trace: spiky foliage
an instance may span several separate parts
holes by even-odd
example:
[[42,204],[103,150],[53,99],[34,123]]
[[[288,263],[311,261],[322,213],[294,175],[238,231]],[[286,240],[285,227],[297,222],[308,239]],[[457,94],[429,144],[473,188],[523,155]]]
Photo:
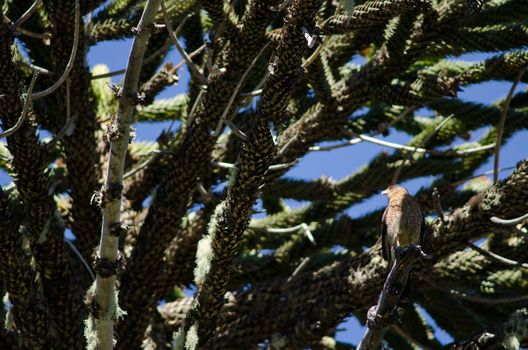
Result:
[[[187,21],[177,36],[195,65],[185,93],[161,98],[160,93],[171,85],[184,83],[179,74],[185,65],[165,60],[173,46],[159,8],[152,26],[137,27],[147,2],[142,0],[78,1],[54,0],[43,1],[19,29],[11,26],[34,1],[0,1],[5,15],[0,21],[0,125],[3,131],[17,127],[0,145],[0,171],[11,174],[13,183],[0,190],[0,284],[6,328],[0,330],[1,349],[78,349],[98,346],[95,320],[112,319],[116,349],[241,349],[262,347],[331,349],[352,347],[334,340],[339,323],[351,315],[364,322],[367,308],[376,302],[388,270],[377,242],[381,208],[364,215],[354,215],[355,209],[389,184],[433,176],[416,195],[427,217],[427,235],[423,248],[430,258],[417,263],[410,276],[411,292],[400,323],[391,325],[385,338],[395,349],[442,347],[432,330],[431,319],[453,337],[452,349],[486,347],[511,349],[527,345],[526,302],[528,247],[526,220],[510,226],[493,223],[490,217],[513,218],[528,213],[528,162],[521,162],[501,181],[493,184],[486,178],[471,179],[477,170],[494,156],[493,145],[499,133],[503,144],[528,125],[528,93],[514,91],[509,98],[483,104],[463,100],[456,95],[468,86],[490,81],[527,82],[528,6],[524,0],[403,0],[339,1],[316,0],[164,1],[171,25]],[[381,139],[396,130],[410,137],[409,145],[394,145],[342,179],[298,179],[286,175],[307,154]],[[137,38],[140,33],[144,48],[143,67],[137,74],[137,86],[113,87],[107,66],[99,65],[88,71],[87,51],[101,41]],[[173,121],[154,141],[131,141],[118,170],[110,169],[118,181],[100,190],[111,157],[109,144],[120,137],[118,101],[126,101],[139,125]],[[92,256],[100,241],[102,212],[111,199],[120,214],[105,233],[119,245],[119,255],[111,261]],[[91,269],[102,279],[117,278],[116,289],[109,287],[111,307],[98,305]],[[37,77],[33,96],[52,85],[67,71],[67,77],[52,94],[37,99],[27,92],[36,65],[52,71]],[[480,62],[457,61],[452,56],[488,51],[488,58]],[[440,219],[432,200],[435,186],[446,211]],[[194,297],[183,296],[182,287],[197,288]],[[293,209],[284,204],[291,199],[306,203]],[[39,130],[51,132],[52,140],[39,138]],[[478,139],[463,143],[485,126]],[[468,242],[479,240],[479,248],[468,249]],[[138,96],[122,96],[123,91],[138,91]],[[76,34],[74,22],[77,14],[81,30]],[[263,210],[255,215],[255,202],[259,201]],[[500,117],[505,117],[504,128],[498,131]],[[138,29],[149,31],[149,43]],[[77,37],[76,56],[69,57]]]

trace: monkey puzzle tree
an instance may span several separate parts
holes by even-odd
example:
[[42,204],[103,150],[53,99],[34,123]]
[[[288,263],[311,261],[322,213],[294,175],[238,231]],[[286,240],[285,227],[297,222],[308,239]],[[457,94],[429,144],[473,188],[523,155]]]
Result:
[[[368,325],[388,329],[384,339],[395,349],[444,347],[430,329],[432,320],[454,338],[450,348],[515,349],[528,343],[527,279],[528,261],[528,162],[522,160],[506,178],[498,182],[500,146],[518,131],[528,128],[528,93],[514,91],[528,76],[523,74],[528,62],[528,3],[524,0],[373,0],[369,1],[277,0],[194,1],[190,0],[3,0],[0,27],[0,119],[1,123],[0,166],[13,180],[0,190],[0,291],[4,297],[0,343],[2,349],[149,349],[354,348],[335,340],[336,328],[351,314],[362,321],[382,291],[388,268],[377,242],[382,209],[355,218],[343,213],[391,184],[433,175],[416,196],[426,216],[426,233],[422,248],[428,258],[417,258],[409,278],[411,285],[409,299]],[[296,179],[286,175],[306,154],[353,145],[362,142],[376,143],[389,148],[343,179]],[[132,39],[127,68],[113,73],[101,65],[88,69],[87,52],[101,41]],[[495,80],[511,82],[512,89],[503,100],[485,104],[463,101],[456,93],[465,86]],[[154,141],[135,141],[133,123],[173,121]],[[188,69],[191,75],[186,92],[164,100],[157,97],[165,88],[178,83],[178,71]],[[476,170],[495,156],[494,181],[474,180]],[[454,61],[449,56],[488,51],[490,58],[480,62]],[[386,142],[383,137],[396,130],[412,137],[407,145]],[[170,50],[177,50],[183,58],[181,63],[165,61]],[[284,204],[286,200],[305,201],[305,205],[293,209]],[[183,287],[196,287],[194,297],[183,295]],[[488,127],[477,140],[467,141],[484,126]],[[114,85],[110,78],[125,73]]]

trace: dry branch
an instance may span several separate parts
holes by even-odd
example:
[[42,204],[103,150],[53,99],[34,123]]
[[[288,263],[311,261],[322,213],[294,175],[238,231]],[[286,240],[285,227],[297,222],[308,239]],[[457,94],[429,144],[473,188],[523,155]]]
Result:
[[108,137],[110,141],[110,154],[105,182],[101,195],[100,203],[103,213],[103,218],[100,243],[95,264],[96,279],[92,299],[87,302],[91,304],[91,314],[94,323],[87,326],[92,327],[96,334],[95,342],[88,345],[94,349],[113,349],[114,343],[113,330],[114,322],[120,315],[118,308],[118,298],[115,283],[119,265],[118,239],[122,230],[121,225],[121,197],[125,158],[130,138],[130,127],[133,121],[133,112],[137,103],[137,94],[142,62],[150,34],[150,28],[160,4],[160,0],[148,0],[137,28],[138,33],[133,42],[128,62],[123,85],[119,99],[119,110],[108,130]]
[[386,279],[377,304],[369,309],[367,316],[367,329],[362,339],[356,350],[377,350],[380,346],[388,326],[393,323],[398,303],[407,283],[411,269],[414,263],[421,254],[420,247],[411,245],[402,251],[396,250],[396,259]]

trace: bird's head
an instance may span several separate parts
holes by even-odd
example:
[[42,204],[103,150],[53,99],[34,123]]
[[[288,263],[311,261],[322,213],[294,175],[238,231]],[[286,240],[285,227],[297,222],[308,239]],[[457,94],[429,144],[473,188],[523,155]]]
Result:
[[381,194],[386,195],[389,199],[391,198],[408,195],[409,194],[407,190],[401,186],[397,185],[392,185],[388,187],[386,187],[388,188],[381,192]]

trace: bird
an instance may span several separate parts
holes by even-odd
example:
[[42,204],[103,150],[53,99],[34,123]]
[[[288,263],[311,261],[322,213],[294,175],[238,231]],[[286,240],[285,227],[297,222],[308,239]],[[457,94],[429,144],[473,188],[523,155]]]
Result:
[[415,198],[404,188],[398,185],[392,185],[380,193],[388,197],[388,204],[382,216],[381,225],[382,253],[383,257],[388,262],[390,270],[395,259],[395,247],[405,247],[412,244],[420,245],[423,239],[425,224],[423,215],[420,206]]

